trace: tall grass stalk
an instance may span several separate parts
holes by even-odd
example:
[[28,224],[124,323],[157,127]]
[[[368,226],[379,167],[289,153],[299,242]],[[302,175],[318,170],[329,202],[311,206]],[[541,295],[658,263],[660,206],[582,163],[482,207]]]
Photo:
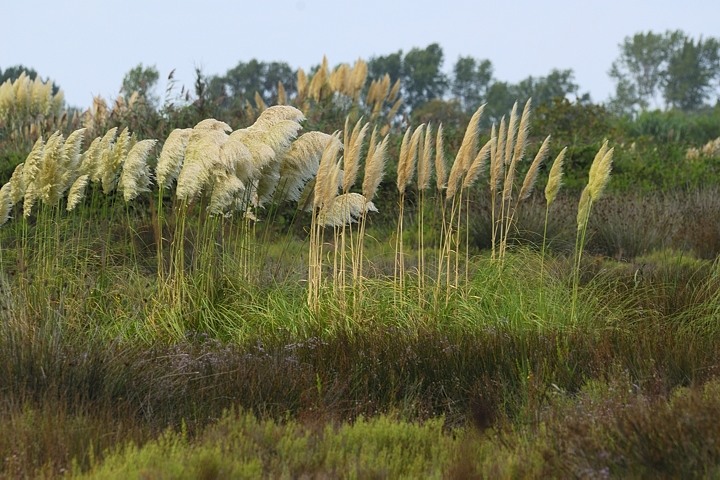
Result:
[[573,322],[577,322],[577,304],[579,285],[579,280],[582,256],[586,239],[587,227],[593,203],[601,197],[610,177],[614,148],[608,148],[607,139],[597,153],[590,168],[588,183],[582,192],[578,207],[574,265],[573,272],[573,284],[571,314]]
[[544,281],[544,274],[545,258],[547,242],[547,232],[550,206],[556,198],[562,183],[563,168],[564,160],[568,147],[564,147],[555,159],[549,173],[548,179],[544,193],[545,194],[546,204],[541,251],[540,268],[540,280]]
[[319,314],[320,302],[320,295],[322,283],[322,267],[324,236],[324,226],[321,220],[320,216],[324,209],[330,209],[337,195],[339,172],[339,166],[336,162],[337,156],[342,147],[341,143],[336,141],[339,136],[339,132],[334,132],[332,140],[327,143],[322,155],[316,175],[312,203],[312,213],[310,231],[308,262],[308,306],[315,315]]
[[397,178],[396,183],[398,191],[398,218],[396,226],[395,245],[394,280],[394,298],[397,303],[401,292],[404,292],[405,270],[405,262],[403,246],[404,242],[403,240],[404,232],[403,228],[405,200],[405,191],[407,186],[411,180],[411,174],[414,169],[413,161],[410,157],[411,141],[412,130],[409,126],[404,135],[400,148],[397,171]]

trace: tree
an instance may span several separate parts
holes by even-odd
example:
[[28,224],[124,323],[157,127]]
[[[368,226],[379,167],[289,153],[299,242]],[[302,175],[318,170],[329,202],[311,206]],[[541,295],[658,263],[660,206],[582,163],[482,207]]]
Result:
[[294,70],[285,62],[275,62],[267,63],[253,59],[248,62],[240,62],[221,77],[214,77],[210,83],[210,90],[213,95],[221,93],[232,99],[232,103],[236,103],[253,98],[257,91],[266,103],[271,104],[276,99],[278,91],[278,83],[281,82],[289,95],[296,91]]
[[414,48],[407,53],[403,60],[403,74],[405,99],[411,109],[431,100],[441,98],[444,94],[448,85],[447,77],[442,73],[443,53],[442,49],[436,42],[423,49]]
[[620,57],[612,64],[609,75],[617,81],[615,103],[619,105],[619,100],[636,102],[624,105],[625,110],[631,111],[638,107],[642,109],[647,109],[651,101],[656,98],[662,86],[668,63],[673,53],[682,42],[686,35],[681,31],[667,31],[663,34],[657,34],[650,31],[646,33],[638,33],[632,37],[626,37],[620,46]]
[[[533,98],[533,104],[537,106],[543,104],[550,103],[556,98],[565,98],[570,95],[578,96],[579,86],[573,80],[574,74],[571,69],[565,70],[561,70],[553,69],[547,77],[536,77],[530,76],[520,82],[515,88],[515,94],[517,101],[524,102],[529,98]],[[581,99],[588,100],[589,96],[586,93]]]
[[473,111],[487,98],[487,94],[493,77],[493,70],[492,63],[488,60],[478,61],[471,57],[459,57],[453,68],[453,76],[451,91],[454,96],[459,102],[465,112]]
[[573,96],[578,103],[590,103],[590,96],[586,93],[578,96],[579,86],[573,81],[574,74],[571,69],[563,70],[554,69],[546,76],[537,77],[529,76],[516,84],[496,81],[491,83],[487,95],[486,118],[491,121],[498,122],[503,115],[507,115],[515,101],[522,105],[531,97],[533,108],[553,103],[557,99],[566,99]]
[[701,38],[696,42],[686,38],[681,47],[673,53],[668,62],[663,91],[667,105],[684,110],[694,110],[703,106],[712,92],[712,84],[714,80],[720,73],[720,42],[716,39],[712,38],[705,40]]
[[122,85],[120,89],[120,93],[127,101],[136,91],[140,97],[144,99],[149,106],[156,108],[159,102],[159,98],[155,91],[159,77],[159,72],[155,66],[144,67],[141,63],[126,73],[122,81]]
[[498,123],[502,117],[508,114],[514,102],[518,100],[515,86],[506,82],[494,81],[488,89],[486,102],[487,102],[484,112],[482,123],[487,124],[493,122]]
[[385,74],[389,74],[392,84],[399,79],[402,81],[403,77],[403,54],[402,49],[396,52],[385,56],[371,57],[368,62],[368,76],[370,80],[380,80]]
[[661,94],[666,106],[687,110],[697,109],[705,105],[711,94],[713,85],[720,77],[720,41],[715,38],[693,40],[680,30],[658,34],[651,32],[635,34],[632,38],[626,37],[620,48],[620,57],[613,63],[609,75],[616,80],[616,92],[610,103],[615,111],[631,113],[649,108],[651,101],[656,100]]

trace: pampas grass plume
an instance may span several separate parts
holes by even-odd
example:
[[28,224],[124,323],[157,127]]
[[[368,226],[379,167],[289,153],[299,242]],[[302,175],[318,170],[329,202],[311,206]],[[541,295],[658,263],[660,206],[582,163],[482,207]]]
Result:
[[557,156],[550,170],[547,184],[545,190],[546,203],[549,205],[555,200],[561,186],[563,172],[562,168],[567,150],[566,146]]
[[372,201],[367,200],[366,197],[358,193],[346,193],[336,197],[333,203],[320,210],[318,217],[318,222],[327,227],[341,227],[357,221],[358,218],[369,212],[379,212]]
[[361,127],[362,118],[356,123],[349,140],[349,145],[345,144],[344,170],[343,183],[342,189],[344,193],[348,193],[353,184],[355,183],[360,164],[360,159],[362,147],[369,125],[367,122]]
[[89,174],[83,174],[76,179],[70,187],[68,193],[66,210],[71,211],[75,209],[80,202],[84,198],[87,185],[89,181]]
[[166,188],[171,187],[172,183],[177,179],[182,167],[188,142],[193,130],[192,128],[186,128],[184,129],[174,129],[168,136],[163,146],[157,163],[155,175],[157,184]]
[[589,185],[583,189],[580,200],[578,205],[577,224],[577,230],[581,231],[585,229],[589,216],[590,209],[592,200],[589,191],[590,189]]
[[141,193],[150,191],[149,186],[151,182],[149,167],[147,163],[147,158],[157,141],[153,139],[146,139],[138,142],[131,148],[123,165],[118,187],[122,191],[125,202],[128,202],[134,199]]
[[[488,142],[485,143],[476,156],[469,168],[465,176],[462,187],[464,189],[470,188],[484,171],[490,151],[491,146],[494,140],[492,137]],[[450,193],[450,187],[447,192]]]
[[9,182],[0,187],[0,226],[5,224],[10,217],[10,213],[14,204],[12,200],[12,186]]
[[335,131],[331,137],[338,139],[338,141],[329,141],[325,147],[321,158],[317,172],[313,198],[313,208],[316,209],[320,208],[324,205],[327,198],[331,196],[330,192],[334,189],[337,190],[337,184],[333,185],[333,171],[337,156],[342,146],[339,140],[339,132]]
[[371,157],[366,160],[365,174],[362,188],[363,194],[368,201],[372,200],[383,177],[386,159],[386,152],[389,137],[387,135],[378,145],[373,148]]
[[403,194],[407,185],[409,182],[408,176],[411,170],[408,169],[406,165],[410,162],[409,155],[409,151],[411,132],[412,132],[409,126],[403,137],[400,148],[397,171],[396,185],[399,193]]
[[437,190],[440,191],[446,187],[447,181],[447,168],[445,158],[443,130],[443,125],[440,124],[437,131],[435,149],[435,162],[436,182]]
[[426,190],[429,186],[432,174],[432,144],[434,139],[432,135],[432,129],[430,124],[428,124],[425,130],[424,143],[422,149],[422,153],[421,158],[418,159],[418,190]]
[[593,172],[591,167],[591,175],[588,182],[589,192],[592,200],[595,201],[599,199],[602,195],[609,180],[612,167],[612,161],[614,150],[614,148],[610,148],[605,152],[603,156],[599,161],[597,166]]
[[543,142],[530,166],[522,184],[518,197],[519,200],[526,200],[531,194],[537,179],[540,166],[547,156],[549,151],[549,146],[550,136],[547,136]]
[[522,113],[518,129],[517,138],[516,138],[514,151],[512,157],[513,160],[518,161],[522,159],[527,145],[527,140],[529,132],[531,107],[532,103],[532,98],[529,98],[526,102]]
[[15,204],[23,198],[25,190],[25,186],[22,179],[24,166],[25,165],[24,161],[16,166],[10,179],[8,183],[12,187],[10,192],[12,203]]
[[[185,159],[177,180],[176,197],[181,200],[189,201],[197,197],[203,189],[210,185],[211,175],[213,167],[219,161],[221,148],[228,138],[224,124],[213,119],[208,119],[201,122],[192,130],[185,153]],[[204,123],[202,128],[197,127]]]

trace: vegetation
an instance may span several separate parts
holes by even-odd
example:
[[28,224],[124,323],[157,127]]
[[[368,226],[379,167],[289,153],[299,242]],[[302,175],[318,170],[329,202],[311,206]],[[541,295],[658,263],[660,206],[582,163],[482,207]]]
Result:
[[[84,115],[40,114],[17,94],[5,96],[28,115],[0,115],[0,152],[4,180],[0,195],[0,409],[0,477],[159,478],[356,477],[417,478],[715,477],[720,471],[718,349],[720,202],[716,185],[720,114],[717,108],[644,112],[630,118],[584,99],[563,98],[577,90],[566,71],[504,87],[492,78],[491,63],[461,57],[451,78],[438,77],[443,50],[433,46],[330,68],[327,59],[310,73],[253,60],[214,80],[199,73],[194,91],[183,104],[154,97],[155,68],[138,65],[123,81],[123,94],[111,106],[99,97]],[[34,87],[51,106],[57,92],[21,73],[6,84]],[[504,88],[514,102],[489,100]],[[459,100],[455,103],[442,97],[449,86]]]

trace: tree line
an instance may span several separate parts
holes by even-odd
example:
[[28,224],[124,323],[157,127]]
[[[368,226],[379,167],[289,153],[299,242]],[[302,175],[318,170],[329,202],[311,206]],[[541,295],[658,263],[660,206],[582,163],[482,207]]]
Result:
[[[444,71],[444,52],[439,44],[433,43],[425,47],[371,57],[367,62],[369,80],[379,79],[388,74],[393,82],[400,79],[406,112],[426,110],[432,112],[471,113],[479,104],[486,103],[486,118],[496,121],[516,100],[522,102],[531,97],[535,105],[547,104],[559,97],[590,105],[593,101],[588,93],[581,93],[572,69],[553,69],[544,76],[529,76],[516,84],[496,79],[492,61],[463,55],[455,61],[449,74]],[[720,40],[712,37],[695,39],[680,30],[657,33],[650,31],[626,37],[619,47],[619,54],[607,73],[615,81],[615,92],[604,106],[619,114],[632,114],[654,108],[690,111],[701,109],[720,99]],[[278,85],[282,84],[287,96],[296,93],[296,69],[284,62],[269,62],[253,59],[238,64],[223,74],[205,75],[198,70],[195,91],[218,107],[232,109],[254,99],[256,91],[266,103],[271,104],[278,96]],[[135,92],[147,100],[148,104],[158,108],[160,99],[155,91],[159,77],[156,67],[140,64],[128,72],[123,79],[120,94],[127,98]],[[17,77],[23,70],[36,77],[35,70],[18,65],[0,71],[0,82]]]

